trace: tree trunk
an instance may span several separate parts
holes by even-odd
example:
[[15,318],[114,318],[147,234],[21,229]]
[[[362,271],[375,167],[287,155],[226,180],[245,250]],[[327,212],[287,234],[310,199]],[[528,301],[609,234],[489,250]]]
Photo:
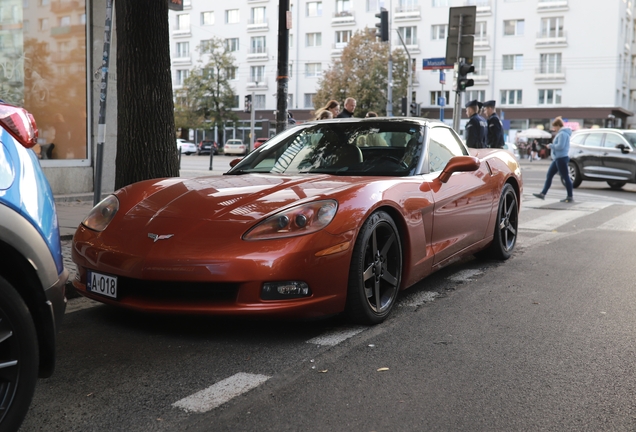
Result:
[[117,97],[118,101],[117,114],[117,146],[115,188],[117,189],[138,181],[164,177],[174,177],[179,175],[179,167],[174,120],[174,113],[170,61],[168,9],[168,2],[159,0],[116,0],[117,62]]

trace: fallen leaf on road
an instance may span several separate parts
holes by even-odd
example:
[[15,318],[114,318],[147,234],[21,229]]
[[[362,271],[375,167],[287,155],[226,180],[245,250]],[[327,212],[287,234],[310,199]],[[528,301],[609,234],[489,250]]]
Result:
[[382,371],[387,371],[390,369],[387,367],[383,367],[376,370],[379,372]]

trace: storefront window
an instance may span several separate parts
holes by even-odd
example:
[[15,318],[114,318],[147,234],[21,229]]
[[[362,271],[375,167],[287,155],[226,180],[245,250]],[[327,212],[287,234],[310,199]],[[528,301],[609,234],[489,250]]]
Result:
[[[0,98],[6,102],[25,107],[35,117],[39,130],[39,152],[42,159],[87,159],[86,32],[86,0],[59,0],[26,2],[22,0],[0,0],[0,79]],[[25,18],[39,25],[26,25]]]

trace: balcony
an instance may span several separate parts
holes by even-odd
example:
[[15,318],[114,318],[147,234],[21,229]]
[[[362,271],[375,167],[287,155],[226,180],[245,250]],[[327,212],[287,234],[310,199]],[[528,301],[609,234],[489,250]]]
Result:
[[60,0],[51,2],[51,12],[58,14],[63,13],[75,11],[80,9],[80,2],[75,0]]
[[567,32],[560,30],[559,31],[541,32],[537,32],[537,38],[535,44],[537,48],[567,47]]
[[251,47],[248,53],[247,58],[248,61],[267,60],[268,58],[268,49],[265,47],[256,46],[258,47]]
[[489,84],[489,79],[490,71],[488,70],[483,69],[481,70],[476,70],[473,74],[468,77],[471,78],[474,80],[475,85],[485,85]]
[[192,64],[192,59],[190,55],[188,54],[177,54],[177,56],[173,57],[172,60],[172,64],[177,65],[183,66],[184,65],[188,65]]
[[544,66],[535,69],[534,83],[564,83],[566,79],[565,68],[561,67],[554,67]]
[[476,12],[477,16],[484,16],[491,15],[492,11],[491,0],[464,0],[464,6],[476,6]]
[[547,12],[562,11],[566,11],[569,9],[568,4],[568,0],[538,0],[538,4],[537,9],[538,12]]
[[400,21],[417,20],[421,19],[421,7],[418,5],[401,5],[403,6],[398,6],[394,8],[394,17],[395,21]]
[[55,27],[51,28],[51,36],[56,38],[65,37],[75,37],[80,36],[85,34],[86,30],[86,25],[71,25],[69,26],[65,26]]
[[252,19],[248,20],[247,29],[248,32],[259,31],[266,31],[269,29],[268,20],[267,18],[261,18],[257,19]]
[[175,37],[181,38],[182,37],[191,37],[191,30],[189,26],[186,28],[175,28],[172,32],[172,36]]
[[474,40],[474,47],[473,49],[477,51],[489,50],[491,48],[490,45],[490,39],[488,35],[475,35]]
[[250,81],[247,83],[246,88],[248,90],[267,90],[268,88],[268,79],[265,77],[250,77]]
[[350,25],[355,24],[355,16],[354,11],[341,11],[333,14],[331,24],[335,26],[344,25]]
[[[404,41],[406,48],[411,55],[420,53],[420,47],[418,38],[406,38]],[[397,40],[392,41],[395,45],[395,49],[404,49],[404,47],[399,39],[398,35]]]

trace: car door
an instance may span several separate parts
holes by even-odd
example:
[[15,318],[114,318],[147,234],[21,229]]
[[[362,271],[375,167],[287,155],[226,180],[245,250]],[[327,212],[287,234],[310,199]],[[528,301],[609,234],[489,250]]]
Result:
[[424,176],[425,181],[430,189],[434,200],[433,221],[433,230],[431,238],[433,252],[435,253],[434,265],[479,241],[485,237],[493,206],[494,195],[491,189],[486,185],[485,181],[490,175],[484,162],[477,171],[469,172],[457,172],[452,175],[447,183],[440,183],[437,178],[450,159],[455,156],[468,155],[468,151],[453,132],[447,127],[443,126],[429,128],[427,143],[429,173]]
[[601,153],[603,149],[602,145],[604,133],[600,132],[590,132],[592,133],[577,134],[572,137],[570,145],[570,157],[577,165],[583,178],[595,178],[602,177],[604,169],[601,157]]
[[[606,134],[601,155],[605,174],[608,179],[631,181],[636,177],[636,159],[633,154],[633,149],[626,139],[619,133],[608,131]],[[622,146],[630,151],[624,153],[621,149],[616,146]]]

